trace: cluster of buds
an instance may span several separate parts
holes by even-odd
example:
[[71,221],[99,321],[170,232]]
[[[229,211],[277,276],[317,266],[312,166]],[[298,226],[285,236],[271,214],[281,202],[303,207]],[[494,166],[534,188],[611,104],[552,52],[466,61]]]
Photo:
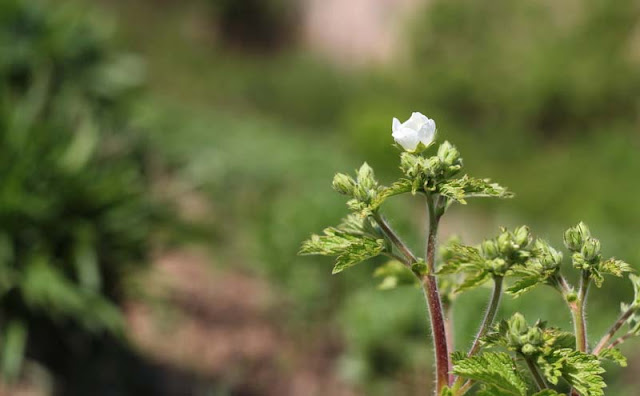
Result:
[[369,205],[378,197],[382,188],[375,178],[373,169],[365,162],[356,173],[355,179],[348,175],[340,173],[335,175],[332,183],[333,189],[342,194],[354,198],[349,202],[349,206],[355,209],[363,209]]
[[502,345],[508,349],[521,354],[526,357],[534,357],[546,353],[551,345],[556,341],[557,335],[556,329],[547,329],[544,322],[538,321],[533,326],[529,326],[522,314],[516,313],[509,319],[503,322],[498,325],[495,333],[488,335],[488,339],[493,338],[499,340]]
[[601,249],[600,241],[592,236],[589,229],[585,224],[581,222],[577,226],[567,229],[564,234],[564,243],[568,250],[573,252],[572,257],[573,265],[578,269],[587,270],[601,263],[602,257],[600,253]]
[[518,227],[512,232],[502,228],[500,233],[496,238],[483,241],[480,246],[480,250],[481,254],[485,260],[485,266],[494,276],[504,276],[509,268],[517,264],[522,264],[531,257],[531,252],[532,238],[529,228],[525,226]]
[[536,240],[534,248],[534,252],[531,265],[538,266],[544,270],[550,270],[555,271],[559,270],[561,263],[562,265],[563,256],[562,252],[558,251],[542,240]]
[[403,153],[401,156],[401,169],[405,175],[416,184],[414,190],[423,189],[426,191],[436,191],[438,183],[442,181],[447,180],[459,173],[463,166],[462,159],[458,150],[452,145],[445,140],[438,148],[437,155],[430,157],[425,157],[409,153]]

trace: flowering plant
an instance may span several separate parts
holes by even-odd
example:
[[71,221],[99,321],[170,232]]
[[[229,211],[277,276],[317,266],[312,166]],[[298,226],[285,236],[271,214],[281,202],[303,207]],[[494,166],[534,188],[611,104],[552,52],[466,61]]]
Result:
[[[436,128],[434,121],[416,111],[404,124],[394,118],[392,126],[394,140],[404,150],[400,157],[401,178],[389,186],[383,186],[375,178],[373,169],[365,163],[356,172],[355,177],[339,173],[333,179],[333,189],[350,198],[347,204],[351,212],[339,226],[326,228],[321,235],[314,235],[302,244],[300,254],[317,254],[337,257],[332,273],[338,273],[365,260],[378,256],[386,256],[390,260],[375,271],[392,286],[410,275],[424,290],[435,353],[435,395],[456,396],[474,393],[483,396],[495,395],[538,396],[567,395],[604,396],[603,368],[601,362],[606,359],[625,367],[627,361],[616,347],[629,338],[640,334],[640,276],[628,275],[636,294],[632,302],[623,304],[620,317],[594,346],[588,342],[585,306],[591,285],[602,286],[605,274],[621,277],[632,271],[630,265],[618,259],[603,257],[599,241],[582,222],[564,232],[564,244],[569,253],[569,259],[543,239],[533,237],[528,227],[523,226],[510,230],[502,228],[498,235],[472,247],[453,240],[438,250],[437,239],[440,220],[454,203],[466,204],[468,198],[481,197],[509,198],[513,196],[507,189],[487,179],[475,178],[463,173],[463,163],[459,151],[447,141],[440,144],[432,157],[422,154],[435,142]],[[547,286],[557,291],[567,307],[574,325],[574,332],[561,331],[539,320],[531,326],[520,313],[501,321],[495,321],[503,292],[516,298],[538,286]],[[405,244],[382,213],[381,206],[388,198],[405,193],[421,196],[426,201],[429,229],[424,257],[417,255]],[[448,308],[456,295],[488,283],[493,284],[486,312],[473,342],[466,351],[454,351]],[[580,274],[577,286],[570,284],[561,271],[567,260]],[[626,326],[626,332],[616,338],[617,333]]]

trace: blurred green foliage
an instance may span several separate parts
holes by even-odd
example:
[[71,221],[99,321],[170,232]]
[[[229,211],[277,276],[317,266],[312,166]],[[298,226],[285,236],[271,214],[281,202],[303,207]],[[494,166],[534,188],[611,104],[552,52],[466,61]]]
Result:
[[132,122],[133,103],[142,81],[142,70],[138,59],[115,52],[106,34],[64,7],[54,8],[38,1],[8,0],[0,3],[0,330],[3,335],[2,371],[10,380],[19,373],[23,353],[55,368],[82,364],[74,350],[83,339],[99,338],[105,332],[117,335],[123,332],[123,321],[118,303],[122,296],[126,277],[149,259],[151,238],[160,231],[168,212],[157,207],[151,197],[151,154]]
[[[295,31],[288,13],[278,14],[282,2],[195,1],[189,2],[107,2],[121,15],[122,44],[147,55],[153,100],[149,110],[160,126],[150,138],[171,158],[183,165],[178,176],[197,184],[210,199],[221,238],[213,242],[216,264],[250,269],[267,277],[290,303],[285,316],[302,344],[336,328],[344,342],[339,373],[371,394],[410,393],[430,385],[401,380],[420,377],[428,359],[423,301],[413,288],[379,292],[370,276],[378,261],[359,267],[339,278],[330,276],[330,260],[295,257],[300,241],[347,213],[341,198],[329,190],[332,176],[369,160],[384,183],[397,171],[397,154],[391,146],[391,119],[418,110],[437,120],[442,135],[457,143],[471,172],[491,176],[517,193],[514,200],[500,207],[488,203],[455,210],[444,230],[461,230],[470,244],[478,234],[491,234],[497,225],[531,224],[536,234],[558,244],[563,228],[582,219],[590,223],[613,253],[633,264],[640,256],[637,241],[640,158],[637,134],[640,85],[638,59],[633,57],[640,15],[636,1],[585,0],[577,2],[436,0],[415,14],[410,32],[411,54],[378,70],[343,71],[300,51],[265,51],[289,42],[284,32]],[[64,17],[64,8],[46,12],[34,2],[10,0],[0,4],[2,64],[1,228],[10,247],[2,265],[17,276],[7,277],[3,310],[76,320],[92,328],[111,327],[119,320],[93,309],[85,316],[86,295],[117,297],[127,273],[146,258],[149,232],[156,229],[152,207],[145,197],[149,184],[146,147],[131,133],[130,115],[141,70],[135,58],[119,56],[90,22]],[[83,301],[62,312],[28,306],[18,282],[29,268],[44,268],[40,279],[52,276]],[[506,302],[502,317],[516,311],[548,317],[554,325],[569,327],[553,296],[535,290],[530,298]],[[418,251],[424,225],[414,222],[423,208],[407,198],[383,208],[396,220],[395,226]],[[453,311],[460,327],[459,346],[468,341],[483,310],[487,291],[480,289],[460,298]],[[594,333],[600,333],[618,309],[603,298],[590,304]],[[184,25],[201,23],[204,14],[207,32],[222,34],[222,46],[194,36]],[[626,297],[631,291],[612,282],[603,293]],[[20,346],[22,330],[12,330],[12,350]],[[247,27],[246,9],[256,23]],[[617,384],[610,392],[625,394]],[[215,24],[226,18],[226,28]]]

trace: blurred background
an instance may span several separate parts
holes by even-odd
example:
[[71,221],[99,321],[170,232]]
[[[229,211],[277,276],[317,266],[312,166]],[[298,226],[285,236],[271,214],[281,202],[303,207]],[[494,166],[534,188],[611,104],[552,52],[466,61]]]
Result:
[[[338,276],[330,276],[332,259],[295,256],[301,241],[347,214],[343,198],[330,189],[332,175],[369,162],[385,184],[397,177],[398,151],[391,146],[391,119],[419,111],[436,120],[441,138],[457,144],[472,175],[490,177],[515,191],[516,199],[498,202],[478,201],[453,209],[444,219],[443,238],[456,232],[469,244],[498,233],[498,226],[531,225],[535,234],[560,245],[563,230],[583,219],[603,242],[604,252],[640,266],[640,3],[636,0],[496,0],[483,2],[472,0],[1,0],[0,9],[0,395],[26,395],[427,395],[432,386],[430,346],[422,292],[412,287],[381,291],[372,275],[379,261],[366,262]],[[569,316],[559,297],[543,288],[517,300],[505,298],[500,317],[521,310],[533,321],[542,316],[555,326],[570,328]],[[588,310],[593,343],[619,313],[619,301],[631,297],[630,284],[613,278],[601,290],[593,289]],[[422,202],[403,196],[384,208],[412,247],[420,250],[424,232]],[[481,290],[459,297],[454,308],[457,349],[467,348],[490,291]],[[622,345],[631,362],[626,370],[609,367],[610,395],[637,395],[640,384],[640,343]]]

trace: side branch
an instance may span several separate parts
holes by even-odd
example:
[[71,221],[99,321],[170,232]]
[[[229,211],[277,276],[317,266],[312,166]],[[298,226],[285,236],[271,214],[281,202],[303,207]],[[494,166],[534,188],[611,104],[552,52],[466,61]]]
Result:
[[608,331],[601,339],[593,350],[593,354],[597,355],[604,349],[608,342],[612,339],[615,334],[633,314],[638,308],[632,306],[620,315],[620,316],[617,320]]

